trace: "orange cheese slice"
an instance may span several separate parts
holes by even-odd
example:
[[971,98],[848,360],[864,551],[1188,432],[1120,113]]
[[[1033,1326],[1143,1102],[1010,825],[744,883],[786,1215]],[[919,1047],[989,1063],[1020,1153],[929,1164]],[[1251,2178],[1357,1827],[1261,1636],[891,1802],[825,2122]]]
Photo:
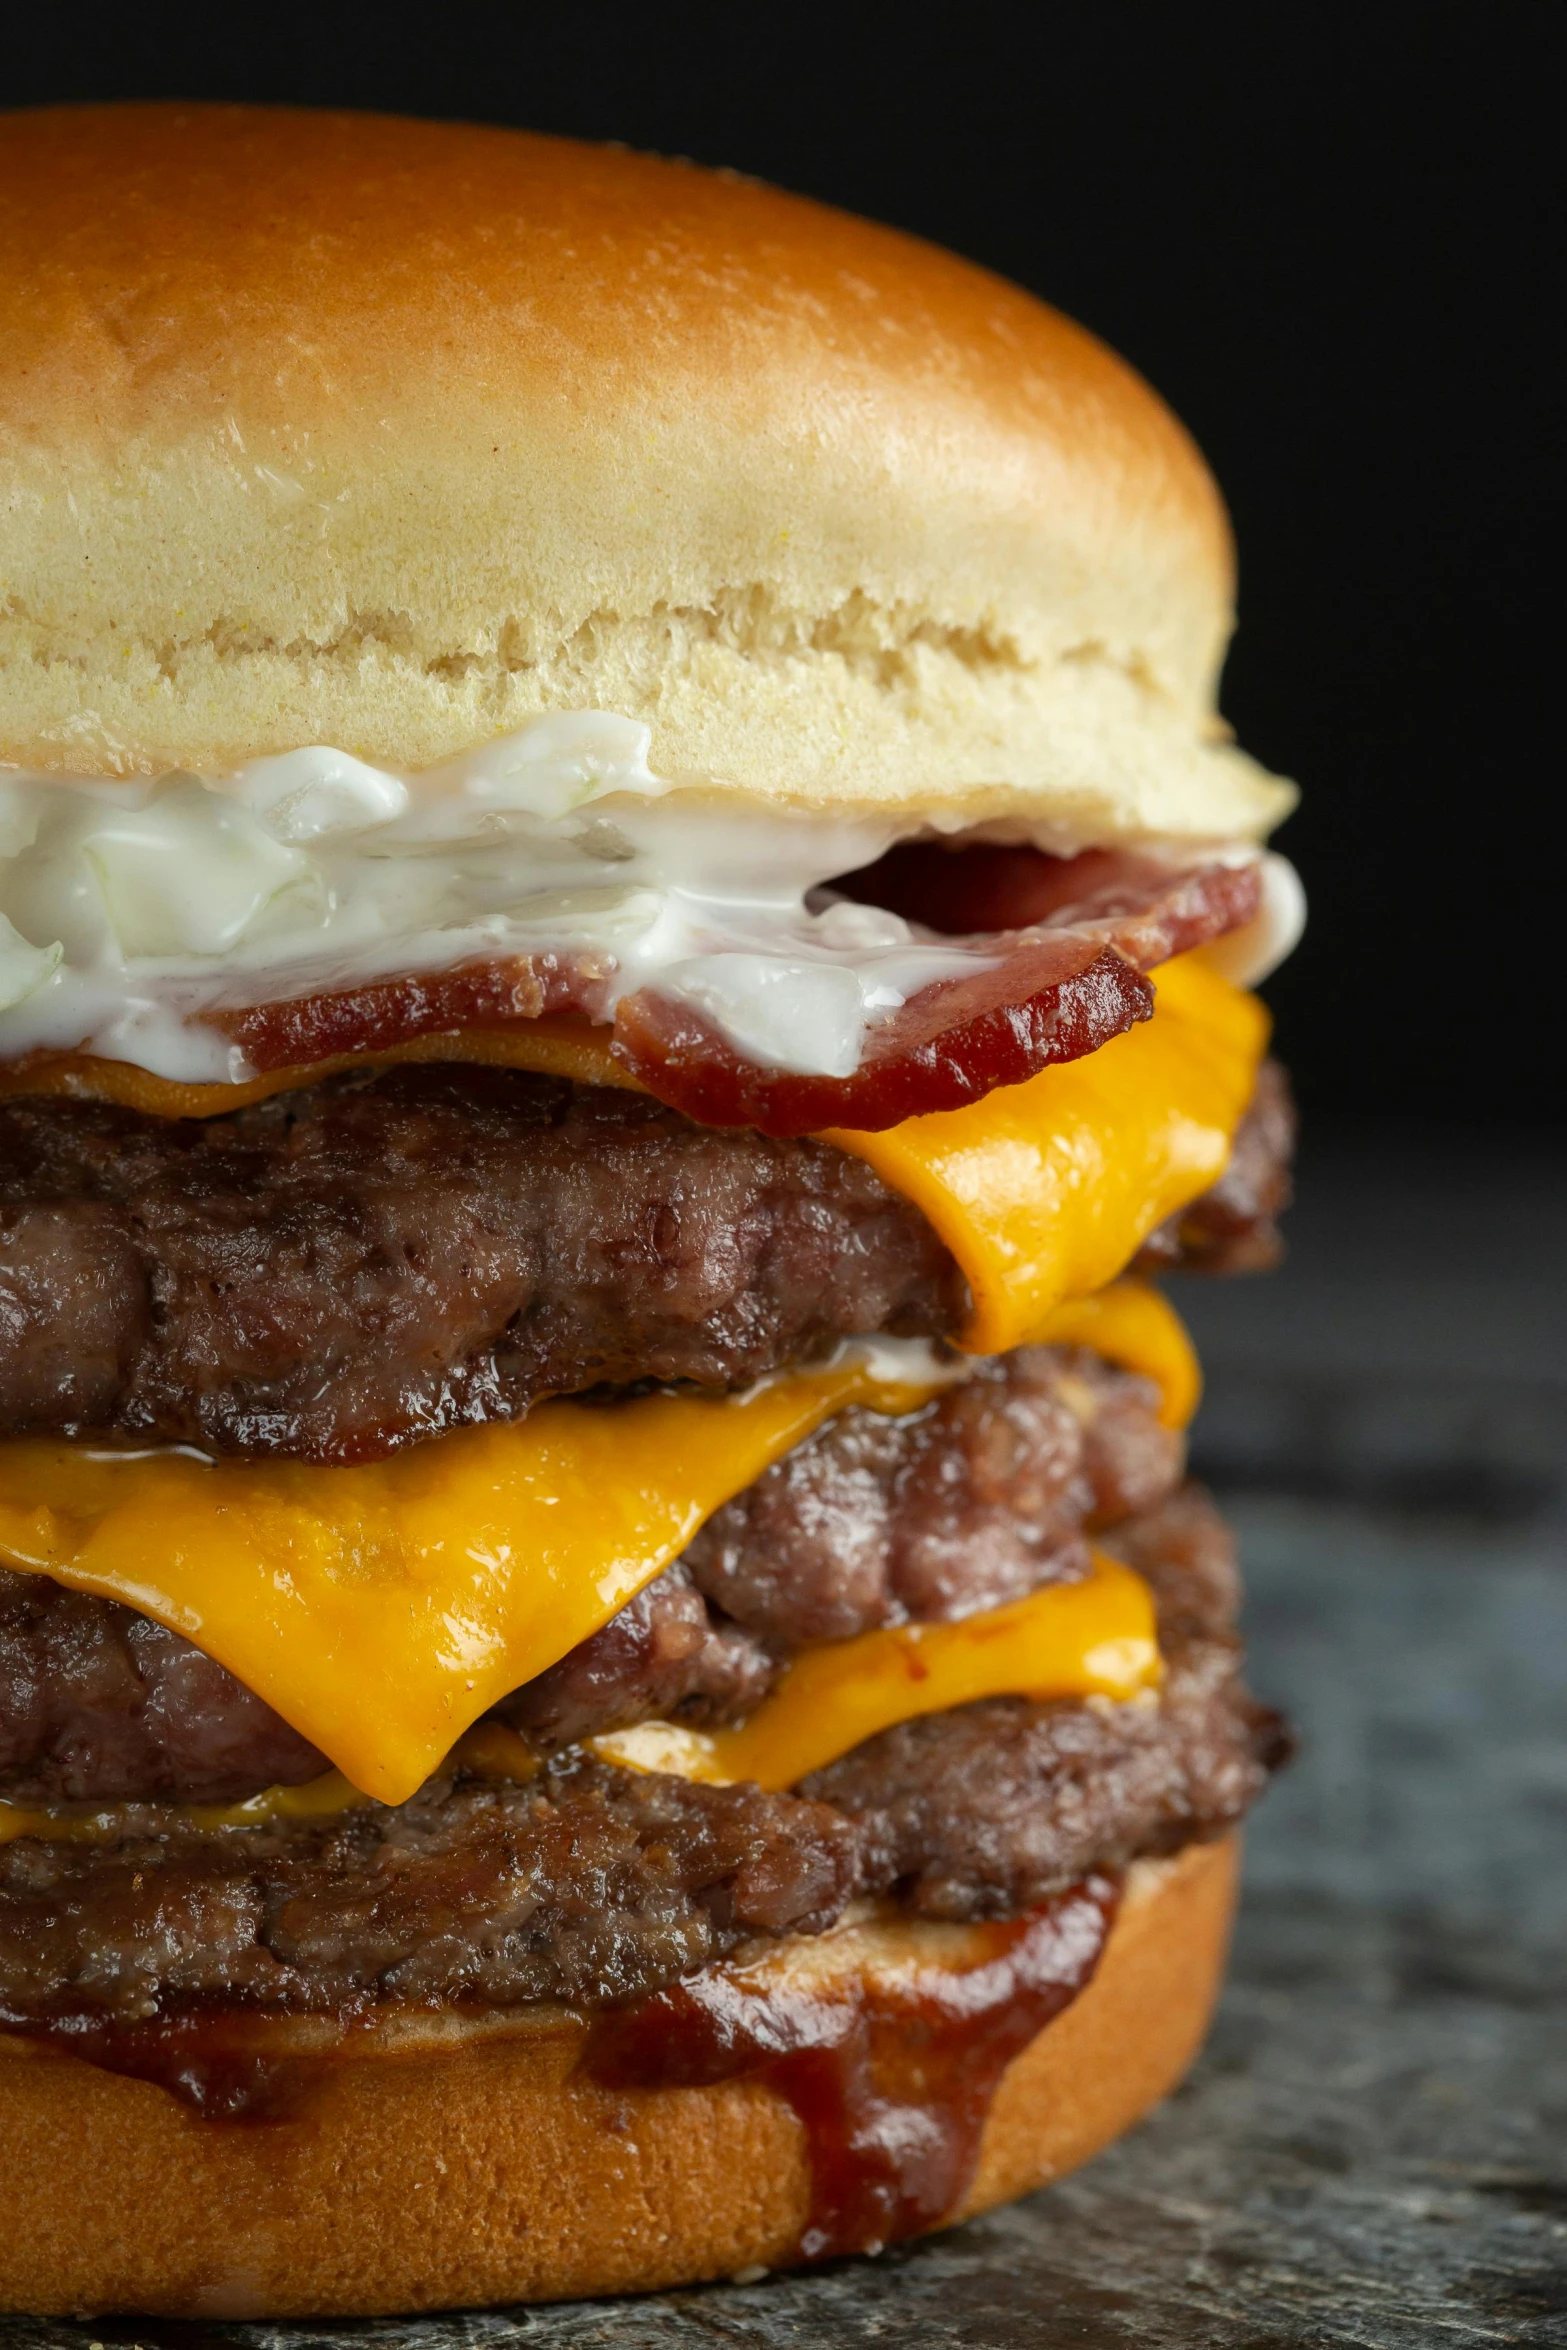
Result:
[[786,1789],[881,1731],[909,1719],[1001,1694],[1125,1700],[1157,1687],[1161,1672],[1152,1595],[1142,1577],[1101,1551],[1081,1582],[1050,1585],[1005,1606],[951,1622],[922,1623],[877,1630],[800,1652],[758,1710],[740,1727],[708,1732],[656,1721],[590,1739],[589,1749],[608,1762],[715,1783],[749,1780],[771,1789]]
[[478,1716],[597,1629],[683,1549],[706,1518],[833,1413],[856,1401],[894,1413],[917,1407],[929,1389],[890,1383],[850,1356],[841,1366],[783,1377],[728,1399],[657,1393],[608,1405],[556,1400],[519,1423],[460,1431],[370,1464],[342,1467],[284,1462],[207,1461],[183,1451],[126,1455],[34,1438],[0,1444],[0,1560],[133,1608],[177,1630],[223,1664],[331,1759],[359,1790],[392,1804],[408,1798]]
[[1180,1318],[1162,1292],[1134,1278],[1116,1282],[1086,1298],[1066,1298],[1045,1315],[1034,1335],[1034,1343],[1087,1347],[1105,1360],[1150,1379],[1160,1390],[1159,1416],[1165,1425],[1180,1430],[1190,1423],[1201,1399],[1202,1383],[1197,1352]]
[[823,1138],[867,1160],[887,1184],[921,1208],[968,1278],[974,1313],[961,1343],[975,1353],[997,1353],[1035,1339],[1059,1302],[1096,1292],[1121,1272],[1151,1230],[1217,1180],[1253,1089],[1269,1026],[1264,1008],[1193,954],[1176,959],[1153,974],[1157,1001],[1153,1017],[1078,1061],[1047,1069],[1019,1086],[1000,1088],[967,1108],[917,1117],[879,1134],[834,1129]]

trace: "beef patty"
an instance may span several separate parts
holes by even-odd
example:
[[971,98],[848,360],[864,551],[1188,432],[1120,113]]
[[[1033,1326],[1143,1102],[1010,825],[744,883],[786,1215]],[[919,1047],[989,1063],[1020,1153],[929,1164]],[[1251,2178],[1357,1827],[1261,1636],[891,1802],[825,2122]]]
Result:
[[362,1459],[463,1423],[518,1416],[540,1397],[650,1379],[720,1388],[747,1383],[846,1333],[941,1334],[962,1321],[965,1285],[924,1218],[855,1158],[823,1144],[701,1128],[643,1095],[506,1071],[440,1065],[353,1074],[210,1121],[166,1121],[98,1103],[24,1099],[0,1104],[0,1430],[65,1429],[328,1461]]
[[[646,1096],[455,1064],[350,1074],[210,1121],[170,1121],[99,1103],[22,1097],[0,1103],[0,1434],[33,1431],[195,1443],[219,1453],[361,1460],[460,1424],[519,1416],[539,1397],[649,1380],[742,1385],[846,1334],[946,1335],[962,1325],[968,1302],[959,1270],[922,1215],[856,1158],[821,1142],[699,1127]],[[1206,1224],[1198,1209],[1156,1237],[1158,1262],[1236,1262],[1267,1253],[1290,1132],[1267,1081]]]
[[[1084,1529],[1151,1507],[1180,1477],[1184,1447],[1160,1422],[1152,1384],[1075,1349],[1033,1348],[977,1366],[972,1377],[917,1413],[893,1420],[857,1407],[840,1414],[708,1521],[684,1556],[595,1634],[497,1710],[541,1746],[563,1746],[615,1725],[674,1712],[709,1721],[742,1718],[765,1693],[792,1648],[898,1621],[952,1617],[1013,1598],[1045,1580],[1081,1572],[1088,1557]],[[184,1639],[112,1602],[69,1591],[41,1577],[0,1570],[0,1795],[25,1802],[159,1798],[224,1801],[322,1773],[327,1759],[227,1672]]]
[[372,2002],[587,2003],[642,1993],[758,1937],[823,1929],[858,1895],[886,1895],[943,1918],[1004,1915],[1086,1875],[1224,1831],[1255,1796],[1285,1744],[1277,1721],[1249,1700],[1237,1678],[1234,1563],[1222,1521],[1190,1488],[1119,1529],[1118,1544],[1155,1586],[1168,1671],[1160,1697],[1123,1704],[990,1700],[884,1733],[789,1796],[607,1769],[571,1750],[527,1784],[441,1776],[407,1805],[243,1830],[135,1832],[110,1845],[22,1840],[0,1850],[0,2024],[35,2029],[74,2018],[138,2021],[212,2011],[349,2013]]

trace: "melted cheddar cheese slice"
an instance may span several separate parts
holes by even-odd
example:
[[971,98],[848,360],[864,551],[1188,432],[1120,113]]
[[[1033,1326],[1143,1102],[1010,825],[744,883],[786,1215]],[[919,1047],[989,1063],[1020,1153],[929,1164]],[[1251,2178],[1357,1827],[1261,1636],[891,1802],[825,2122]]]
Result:
[[372,1463],[345,1467],[285,1462],[210,1461],[175,1449],[132,1456],[32,1438],[0,1445],[0,1559],[76,1589],[116,1600],[181,1632],[264,1699],[367,1793],[391,1804],[407,1799],[479,1715],[600,1627],[683,1549],[705,1519],[833,1413],[856,1401],[894,1412],[915,1408],[930,1390],[886,1381],[852,1357],[840,1367],[777,1379],[733,1398],[656,1394],[605,1405],[556,1400],[518,1423],[463,1430]]
[[972,1352],[997,1354],[1034,1339],[1059,1301],[1095,1292],[1121,1272],[1148,1233],[1217,1180],[1252,1092],[1268,1032],[1267,1014],[1255,998],[1223,979],[1198,953],[1176,959],[1153,973],[1157,1005],[1151,1018],[1077,1061],[1044,1070],[1021,1085],[998,1089],[964,1109],[914,1118],[879,1134],[834,1130],[824,1138],[865,1159],[889,1185],[921,1208],[969,1279],[974,1314],[962,1342]]
[[1201,1398],[1201,1372],[1195,1348],[1182,1322],[1160,1290],[1127,1278],[1083,1299],[1066,1299],[1045,1316],[1034,1334],[1034,1343],[1086,1347],[1109,1362],[1150,1379],[1160,1392],[1159,1417],[1167,1427],[1183,1429],[1191,1422]]
[[1121,1701],[1157,1687],[1161,1673],[1152,1595],[1142,1577],[1101,1551],[1084,1581],[1046,1586],[1015,1602],[958,1620],[891,1627],[804,1650],[788,1667],[772,1693],[743,1725],[710,1733],[671,1723],[650,1722],[589,1740],[590,1749],[609,1762],[716,1783],[751,1780],[768,1789],[786,1789],[879,1732],[915,1717],[1005,1693],[1050,1698],[1094,1695]]

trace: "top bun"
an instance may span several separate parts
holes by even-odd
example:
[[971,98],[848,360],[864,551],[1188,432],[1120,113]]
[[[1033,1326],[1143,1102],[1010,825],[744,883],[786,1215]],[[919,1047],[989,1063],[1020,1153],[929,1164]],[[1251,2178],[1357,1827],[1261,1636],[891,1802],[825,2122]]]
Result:
[[1213,696],[1231,621],[1232,554],[1222,502],[1189,437],[1138,377],[1088,334],[1005,281],[917,241],[728,174],[512,131],[351,114],[171,104],[51,109],[0,117],[0,762],[74,774],[221,773],[255,756],[322,741],[407,770],[442,760],[559,707],[615,709],[652,726],[654,769],[776,806],[1027,827],[1047,842],[1259,834],[1288,809],[1290,793],[1225,743]]

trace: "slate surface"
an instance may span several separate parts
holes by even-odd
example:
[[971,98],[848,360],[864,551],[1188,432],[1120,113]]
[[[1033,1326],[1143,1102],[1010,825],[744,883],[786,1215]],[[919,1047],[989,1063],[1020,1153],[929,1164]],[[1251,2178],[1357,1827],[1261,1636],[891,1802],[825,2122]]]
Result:
[[1247,1549],[1253,1683],[1295,1713],[1307,1749],[1255,1820],[1235,1970],[1214,2037],[1191,2082],[1150,2124],[1075,2180],[944,2238],[819,2273],[630,2302],[343,2327],[182,2326],[137,2319],[81,2327],[0,2320],[0,2350],[86,2350],[93,2343],[204,2350],[696,2350],[696,2346],[920,2344],[923,2350],[1177,2350],[1314,2350],[1331,2345],[1567,2344],[1567,1424],[1567,1153],[1496,1149],[1429,1137],[1324,1147],[1308,1162],[1289,1269],[1270,1284],[1182,1292],[1210,1366],[1201,1460],[1225,1491]]

